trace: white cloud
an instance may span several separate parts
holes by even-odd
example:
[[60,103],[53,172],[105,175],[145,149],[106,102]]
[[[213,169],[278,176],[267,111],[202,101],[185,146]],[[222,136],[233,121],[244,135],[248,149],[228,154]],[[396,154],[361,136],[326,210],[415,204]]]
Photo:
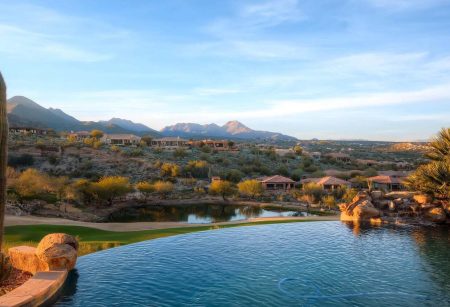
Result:
[[0,24],[0,41],[2,42],[0,45],[0,52],[12,56],[17,56],[23,58],[35,59],[40,56],[52,59],[55,58],[57,59],[81,62],[94,62],[107,60],[113,57],[111,54],[101,53],[88,50],[60,42],[53,36],[41,33],[29,31],[19,27],[8,25]]
[[0,23],[0,52],[11,57],[18,57],[22,59],[43,60],[49,61],[54,60],[62,60],[80,62],[93,62],[104,61],[112,59],[120,46],[124,46],[132,36],[130,32],[112,26],[97,19],[68,15],[42,6],[12,2],[2,5],[2,17]]
[[259,60],[264,59],[297,58],[304,56],[306,48],[292,41],[266,38],[263,32],[267,29],[289,23],[298,22],[306,18],[301,12],[297,0],[272,0],[253,4],[245,4],[237,8],[234,15],[224,18],[220,18],[213,21],[205,28],[205,32],[213,37],[209,40],[190,45],[187,49],[192,53],[201,55],[228,56],[226,57],[241,56]]

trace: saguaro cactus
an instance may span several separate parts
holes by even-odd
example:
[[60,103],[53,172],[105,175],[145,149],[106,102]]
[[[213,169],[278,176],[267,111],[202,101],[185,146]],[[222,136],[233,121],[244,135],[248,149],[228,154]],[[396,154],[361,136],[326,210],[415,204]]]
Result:
[[6,85],[0,71],[0,252],[3,243],[4,223],[4,218],[6,202],[6,177],[7,157],[8,125],[6,105],[7,103],[6,96]]

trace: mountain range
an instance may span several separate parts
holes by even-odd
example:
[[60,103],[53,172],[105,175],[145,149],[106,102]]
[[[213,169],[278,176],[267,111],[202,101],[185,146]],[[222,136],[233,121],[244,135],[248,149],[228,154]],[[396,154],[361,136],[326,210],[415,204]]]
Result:
[[228,121],[223,127],[213,123],[204,125],[193,123],[180,123],[170,126],[165,127],[161,131],[157,131],[141,123],[135,123],[127,119],[113,118],[107,121],[81,121],[67,114],[60,109],[48,108],[43,107],[34,101],[23,96],[14,96],[8,100],[7,106],[8,118],[11,127],[28,126],[39,128],[50,128],[56,131],[74,131],[99,129],[107,133],[129,133],[141,135],[149,135],[154,137],[169,136],[177,136],[185,138],[221,138],[244,139],[260,139],[276,141],[295,141],[298,139],[280,133],[254,130],[237,121]]
[[162,135],[173,136],[178,136],[186,138],[200,138],[204,137],[225,138],[248,139],[259,139],[279,141],[296,141],[297,139],[293,137],[274,132],[253,130],[238,121],[230,121],[225,124],[226,125],[220,126],[214,123],[202,125],[194,123],[180,123],[166,127],[161,130]]

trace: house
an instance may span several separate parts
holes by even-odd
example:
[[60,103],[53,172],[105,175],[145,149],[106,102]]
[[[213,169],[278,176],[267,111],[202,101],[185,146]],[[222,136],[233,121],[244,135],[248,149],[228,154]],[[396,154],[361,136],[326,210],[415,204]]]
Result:
[[9,133],[11,134],[20,135],[18,134],[29,135],[46,135],[48,134],[50,130],[48,129],[37,128],[29,127],[10,127],[9,129]]
[[216,140],[204,139],[206,140],[196,141],[192,141],[188,142],[188,144],[194,147],[199,147],[206,146],[218,151],[235,151],[239,149],[234,145],[234,142],[226,140]]
[[350,155],[343,153],[329,153],[324,156],[327,157],[336,161],[342,162],[344,163],[348,163],[352,160],[351,159]]
[[404,189],[403,182],[405,177],[384,175],[380,175],[372,177],[371,177],[367,179],[369,186],[370,188],[370,186],[374,189],[378,190],[391,191],[398,191]]
[[162,148],[167,149],[172,149],[183,148],[188,147],[188,141],[184,139],[182,139],[178,137],[163,137],[165,138],[153,139],[151,142],[151,146],[154,147]]
[[324,190],[334,190],[340,187],[341,187],[345,186],[350,188],[352,184],[348,181],[338,178],[331,176],[325,176],[327,177],[317,178],[309,178],[301,180],[301,184],[303,185],[309,183],[315,183],[323,187]]
[[88,131],[80,131],[76,132],[73,132],[69,134],[69,137],[74,138],[78,141],[81,142],[90,137],[90,132]]
[[293,155],[295,153],[293,149],[289,148],[290,149],[280,148],[276,148],[274,149],[276,154],[280,156]]
[[131,134],[105,134],[101,139],[102,142],[106,144],[113,145],[122,146],[133,145],[137,145],[140,143],[141,137]]
[[289,189],[294,188],[295,182],[289,178],[283,176],[278,175],[272,176],[260,178],[257,180],[262,184],[263,188],[267,190],[284,191],[291,190]]

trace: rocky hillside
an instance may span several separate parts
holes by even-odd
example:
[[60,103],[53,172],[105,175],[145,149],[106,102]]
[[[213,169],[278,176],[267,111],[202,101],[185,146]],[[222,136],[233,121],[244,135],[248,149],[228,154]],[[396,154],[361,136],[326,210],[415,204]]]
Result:
[[7,108],[8,114],[8,119],[11,127],[28,126],[43,128],[50,128],[56,131],[72,131],[99,129],[108,133],[131,133],[144,135],[161,136],[158,132],[142,124],[132,122],[132,121],[115,118],[108,121],[101,121],[97,122],[91,121],[80,121],[59,109],[49,108],[45,108],[33,101],[23,96],[14,96],[8,100]]
[[162,134],[170,136],[178,136],[187,138],[204,137],[232,138],[245,139],[265,139],[281,141],[296,141],[297,139],[293,137],[274,132],[262,131],[254,130],[237,121],[228,121],[225,125],[221,126],[213,123],[211,124],[202,125],[194,123],[180,123],[170,126],[165,127],[161,131]]

